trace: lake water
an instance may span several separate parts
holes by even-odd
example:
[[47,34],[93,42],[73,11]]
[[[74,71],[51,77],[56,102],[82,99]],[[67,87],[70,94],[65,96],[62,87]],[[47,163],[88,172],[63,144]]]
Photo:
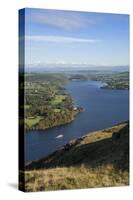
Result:
[[[71,140],[82,136],[90,132],[106,128],[121,122],[127,121],[129,118],[129,90],[118,90],[102,89],[99,87],[103,84],[98,81],[70,81],[66,86],[66,90],[72,97],[74,101],[75,105],[83,107],[85,111],[80,113],[75,119],[74,121],[66,125],[61,126],[42,131],[29,131],[25,136],[25,162],[39,159],[44,157],[48,155],[56,150],[60,148]],[[63,135],[63,137],[55,138],[59,135]]]

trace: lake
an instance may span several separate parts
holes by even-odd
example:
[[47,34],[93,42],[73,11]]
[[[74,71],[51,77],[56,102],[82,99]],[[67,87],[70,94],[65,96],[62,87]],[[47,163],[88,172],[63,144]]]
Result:
[[[129,120],[129,90],[119,90],[101,89],[102,83],[99,81],[76,81],[76,80],[68,83],[65,87],[67,93],[71,94],[75,105],[82,106],[85,110],[78,115],[73,122],[59,127],[56,127],[42,131],[29,131],[25,135],[25,162],[39,159],[49,155],[51,153],[60,148],[71,140],[85,135],[90,132],[110,127],[118,123],[123,122]],[[63,134],[63,137],[56,137]]]

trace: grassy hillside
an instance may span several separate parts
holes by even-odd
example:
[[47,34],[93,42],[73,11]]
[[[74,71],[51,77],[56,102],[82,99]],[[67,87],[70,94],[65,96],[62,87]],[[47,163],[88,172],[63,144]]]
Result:
[[26,169],[25,175],[26,191],[54,190],[61,189],[85,188],[92,187],[118,186],[129,185],[129,127],[127,123],[123,123],[125,124],[120,124],[111,128],[93,133],[73,141],[63,147],[61,150],[57,151],[46,158],[41,160],[32,162],[27,164]]

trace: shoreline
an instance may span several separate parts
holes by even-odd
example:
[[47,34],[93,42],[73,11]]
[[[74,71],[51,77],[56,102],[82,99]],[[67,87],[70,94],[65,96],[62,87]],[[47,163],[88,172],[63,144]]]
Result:
[[42,187],[45,191],[56,190],[71,189],[90,188],[103,187],[118,186],[129,186],[129,123],[124,123],[103,130],[94,132],[78,139],[70,142],[61,149],[51,154],[47,157],[42,159],[30,162],[26,164],[24,170],[20,169],[19,174],[21,178],[25,177],[25,191],[28,192],[34,191],[38,191],[42,190]]
[[82,112],[84,112],[85,109],[81,107],[77,107],[78,111],[79,112],[75,113],[75,115],[70,121],[63,123],[62,123],[58,125],[53,126],[44,128],[40,128],[40,129],[35,127],[27,129],[27,127],[24,132],[25,133],[27,133],[29,131],[43,131],[58,127],[66,125],[71,123],[75,120],[76,116]]
[[130,120],[126,120],[128,121],[125,121],[115,124],[112,126],[102,129],[87,133],[86,134],[82,136],[71,140],[62,146],[58,149],[51,153],[45,157],[43,157],[39,159],[34,160],[26,162],[25,165],[25,167],[35,162],[39,162],[44,161],[57,154],[63,151],[66,151],[73,147],[73,146],[78,144],[79,143],[84,139],[87,137],[90,137],[96,135],[94,134],[99,134],[99,132],[107,132],[118,127],[119,126],[126,124],[129,124],[130,127]]

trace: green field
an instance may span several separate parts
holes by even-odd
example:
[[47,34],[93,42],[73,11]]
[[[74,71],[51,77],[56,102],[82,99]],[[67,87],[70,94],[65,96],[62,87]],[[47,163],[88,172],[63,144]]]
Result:
[[26,125],[30,128],[35,125],[39,123],[41,119],[42,121],[43,117],[39,116],[35,116],[37,117],[30,117],[25,119],[25,121]]
[[51,101],[52,106],[53,105],[57,105],[62,103],[62,101],[66,99],[66,95],[55,95],[55,96]]
[[30,105],[24,105],[25,110],[26,109],[29,109],[30,107]]
[[56,113],[62,112],[61,111],[61,109],[58,109],[56,108],[52,111]]

